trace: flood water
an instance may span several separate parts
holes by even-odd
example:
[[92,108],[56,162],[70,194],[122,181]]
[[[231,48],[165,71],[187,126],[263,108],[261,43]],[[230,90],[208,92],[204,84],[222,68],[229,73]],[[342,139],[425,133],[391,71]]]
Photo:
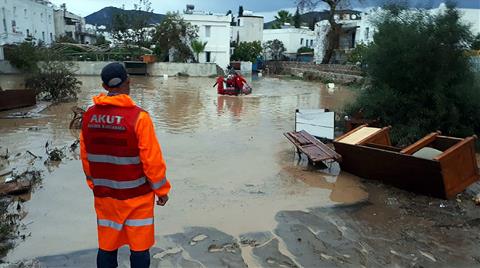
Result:
[[[292,145],[284,137],[282,133],[293,130],[295,108],[325,108],[337,110],[354,97],[354,93],[341,87],[330,93],[322,84],[273,78],[256,78],[251,81],[254,90],[252,95],[239,97],[218,96],[210,78],[158,78],[132,77],[132,98],[152,116],[167,165],[167,175],[172,184],[169,203],[164,207],[156,207],[155,216],[156,235],[165,235],[183,231],[185,227],[194,226],[212,227],[235,236],[243,233],[270,230],[276,227],[275,215],[280,211],[291,210],[304,210],[311,207],[328,207],[336,204],[351,203],[364,199],[367,195],[356,177],[346,174],[338,175],[338,167],[333,166],[328,172],[310,170],[296,159]],[[85,182],[77,150],[58,166],[44,173],[43,183],[33,194],[31,200],[24,204],[27,215],[22,222],[26,226],[22,233],[30,235],[6,256],[8,261],[72,252],[97,247],[96,228],[96,219],[93,207],[93,197]],[[45,155],[45,142],[59,147],[71,145],[75,139],[68,127],[72,116],[71,107],[77,105],[84,108],[91,104],[91,97],[102,91],[98,77],[80,77],[83,83],[78,102],[52,106],[43,112],[41,117],[26,119],[0,119],[0,153],[8,148],[12,155],[28,150],[37,155]],[[19,81],[18,77],[0,76],[1,80]]]

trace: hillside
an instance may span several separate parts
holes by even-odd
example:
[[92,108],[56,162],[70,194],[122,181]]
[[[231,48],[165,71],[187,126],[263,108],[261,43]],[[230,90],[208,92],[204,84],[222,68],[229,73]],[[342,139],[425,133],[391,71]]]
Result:
[[[313,29],[315,23],[319,21],[328,19],[328,15],[329,11],[324,10],[322,11],[314,11],[301,14],[300,20],[302,24],[304,24]],[[354,14],[360,15],[360,12],[358,11],[347,9],[343,9],[345,10],[337,10],[336,13],[341,15],[346,13],[347,14],[356,13]],[[264,24],[264,29],[271,29],[272,25],[276,22],[275,21],[271,21]]]
[[[327,18],[328,11],[314,11],[313,12],[309,12],[302,14],[301,15],[301,23],[303,23],[309,26],[315,21],[313,20],[319,21]],[[271,21],[264,24],[264,29],[271,29],[275,21]]]
[[130,10],[124,10],[119,8],[113,7],[106,7],[102,9],[85,17],[86,23],[94,25],[104,25],[107,27],[107,31],[111,29],[112,19],[115,14],[123,14],[129,18],[133,18],[137,16],[151,16],[149,23],[151,24],[160,23],[163,19],[165,15],[156,13],[150,14],[144,11]]

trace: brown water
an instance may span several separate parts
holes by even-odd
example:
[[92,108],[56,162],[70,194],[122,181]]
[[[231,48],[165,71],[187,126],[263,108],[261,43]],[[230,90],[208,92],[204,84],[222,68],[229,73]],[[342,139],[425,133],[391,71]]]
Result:
[[[188,226],[202,226],[213,227],[233,235],[249,232],[271,230],[276,226],[275,215],[279,210],[304,210],[310,207],[330,206],[341,203],[351,203],[364,199],[367,195],[355,176],[347,175],[338,176],[338,167],[334,165],[326,172],[311,170],[302,163],[298,163],[291,144],[282,136],[284,132],[292,130],[294,126],[294,111],[298,108],[327,108],[335,110],[354,97],[352,92],[342,87],[330,93],[322,84],[292,80],[288,81],[274,78],[262,78],[251,81],[254,91],[252,95],[240,97],[218,96],[212,87],[213,79],[203,78],[155,78],[133,77],[132,96],[137,103],[151,114],[167,163],[168,170],[167,174],[173,186],[169,203],[166,207],[156,208],[156,234],[163,235],[181,231]],[[12,261],[39,256],[58,254],[97,247],[96,224],[92,195],[85,183],[78,152],[68,155],[73,161],[64,161],[50,172],[46,172],[42,187],[36,190],[29,202],[24,204],[28,215],[22,222],[27,226],[23,233],[32,234],[8,255],[7,260]],[[44,155],[46,140],[56,146],[70,145],[75,139],[67,128],[71,117],[70,108],[76,104],[82,107],[90,105],[92,96],[102,91],[98,77],[82,77],[83,86],[78,102],[53,106],[42,113],[42,117],[31,119],[0,120],[0,153],[7,148],[14,153],[29,150],[35,154]],[[0,79],[12,78],[0,75]]]

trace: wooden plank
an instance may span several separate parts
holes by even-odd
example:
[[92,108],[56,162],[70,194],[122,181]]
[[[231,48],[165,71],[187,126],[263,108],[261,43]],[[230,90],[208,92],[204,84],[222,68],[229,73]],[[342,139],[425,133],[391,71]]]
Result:
[[414,143],[407,147],[402,150],[401,149],[401,153],[410,155],[427,146],[433,142],[440,134],[440,132],[433,132],[435,133],[431,133]]
[[380,145],[391,146],[391,140],[390,142],[389,132],[392,126],[388,126],[383,128],[379,131],[365,138],[356,144],[360,144],[371,143]]
[[451,198],[462,191],[471,184],[479,179],[480,176],[476,159],[475,144],[476,137],[468,137],[450,148],[435,158],[440,162],[445,183],[445,189],[448,198]]
[[371,137],[378,133],[382,129],[378,128],[366,127],[362,127],[362,128],[339,140],[338,141],[343,143],[352,144],[359,144],[364,141],[368,140]]
[[317,139],[305,131],[301,131],[300,133],[308,140],[312,143],[316,145],[325,155],[327,155],[336,160],[339,161],[341,160],[341,156],[322,142]]
[[288,140],[292,142],[300,152],[305,154],[309,160],[315,163],[327,160],[333,159],[339,161],[341,160],[341,156],[317,139],[304,130],[299,132],[292,132],[284,133]]
[[354,129],[336,138],[335,141],[339,141],[350,135],[359,130],[363,128],[363,127],[367,127],[369,125],[365,124],[363,125],[361,125]]

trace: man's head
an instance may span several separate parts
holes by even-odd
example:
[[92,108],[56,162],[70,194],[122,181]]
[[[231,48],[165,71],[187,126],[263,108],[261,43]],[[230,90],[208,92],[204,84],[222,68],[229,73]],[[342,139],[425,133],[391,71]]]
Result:
[[103,82],[103,86],[111,95],[120,94],[130,94],[130,80],[128,76],[127,72],[124,66],[118,62],[114,62],[107,65],[102,69],[101,76]]

